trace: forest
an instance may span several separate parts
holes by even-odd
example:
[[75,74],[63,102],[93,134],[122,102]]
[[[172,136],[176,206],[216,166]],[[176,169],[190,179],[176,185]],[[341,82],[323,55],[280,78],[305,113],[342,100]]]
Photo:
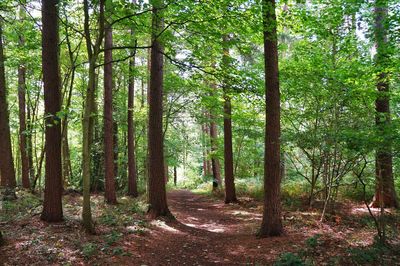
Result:
[[400,1],[394,0],[0,0],[0,265],[398,265],[400,261],[400,137]]

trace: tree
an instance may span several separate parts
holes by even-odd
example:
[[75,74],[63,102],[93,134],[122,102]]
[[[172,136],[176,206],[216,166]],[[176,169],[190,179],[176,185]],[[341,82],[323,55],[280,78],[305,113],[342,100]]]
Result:
[[[134,89],[135,89],[134,85],[135,80],[133,72],[135,65],[135,57],[134,55],[135,51],[132,51],[130,55],[131,57],[129,63],[129,73],[128,96],[128,114],[127,118],[128,130],[127,138],[128,146],[128,195],[134,197],[138,197],[137,182],[137,171],[136,167],[135,144],[135,130],[133,117],[134,115],[134,99],[135,93]],[[131,37],[134,38],[134,29],[131,29]],[[136,0],[133,0],[133,4],[136,5]]]
[[84,226],[87,232],[94,233],[94,226],[92,220],[90,201],[90,177],[91,155],[90,153],[93,140],[94,118],[94,112],[96,108],[95,104],[96,76],[96,62],[100,53],[100,48],[104,35],[104,0],[100,0],[99,5],[99,17],[98,22],[99,28],[99,32],[94,45],[92,42],[92,37],[89,24],[90,18],[89,4],[88,0],[84,0],[84,28],[87,52],[89,61],[88,76],[88,80],[86,90],[86,94],[84,102],[84,110],[82,128],[83,137],[82,146],[82,164],[83,194],[83,206],[82,217]]
[[376,150],[376,190],[372,205],[374,207],[394,207],[398,209],[399,205],[395,189],[393,175],[393,165],[392,146],[390,138],[387,134],[387,130],[390,124],[390,108],[389,85],[388,75],[387,71],[389,54],[388,47],[387,25],[388,9],[388,0],[376,0],[374,13],[375,17],[375,31],[376,53],[375,63],[377,71],[377,81],[376,85],[378,93],[375,103],[376,111],[376,126],[379,133],[383,138]]
[[[221,174],[220,163],[216,153],[217,153],[218,147],[217,138],[218,140],[218,134],[217,125],[215,119],[215,114],[214,116],[212,109],[209,116],[211,121],[209,131],[210,135],[211,153],[211,162],[213,178],[213,190],[218,190],[221,185]],[[214,95],[216,88],[215,84],[212,85],[212,91],[213,89],[212,95]]]
[[44,89],[46,125],[45,130],[45,150],[46,154],[45,177],[45,187],[43,208],[41,219],[48,222],[58,222],[63,219],[62,202],[62,176],[61,153],[61,122],[59,117],[61,109],[61,89],[59,69],[59,56],[58,9],[59,0],[42,0],[42,65]]
[[164,7],[162,0],[152,0],[151,3],[153,7],[152,16],[152,40],[151,57],[150,80],[149,105],[148,147],[149,151],[148,157],[149,171],[149,208],[148,213],[151,218],[155,218],[161,216],[171,216],[167,203],[165,180],[163,134],[163,124],[162,120],[163,116],[163,45],[159,36],[163,29],[163,18],[162,16]]
[[[113,42],[111,21],[105,20],[105,29],[104,60],[104,157],[105,179],[105,199],[108,204],[116,204],[117,202],[115,188],[114,155],[114,133],[113,110],[113,66],[112,62],[113,58],[112,53]],[[111,12],[112,8],[112,0],[106,0],[106,12]]]
[[2,157],[0,161],[1,185],[2,186],[12,189],[15,188],[16,184],[14,164],[12,153],[11,138],[10,134],[9,119],[9,112],[7,100],[7,93],[5,73],[5,59],[3,45],[3,38],[2,19],[0,16],[0,141],[0,153]]
[[[231,115],[232,117],[231,102],[231,97],[229,94],[230,92],[228,86],[228,82],[226,78],[223,85],[224,109],[224,155],[225,185],[225,203],[232,203],[237,202],[235,187],[234,179],[233,162],[232,137],[232,122]],[[226,72],[229,65],[229,36],[224,34],[223,39],[223,66]]]
[[280,187],[281,180],[280,167],[280,94],[279,90],[278,65],[277,32],[277,24],[275,10],[275,0],[263,0],[262,5],[263,19],[265,71],[266,107],[266,112],[264,174],[264,205],[263,218],[259,236],[278,236],[283,233],[283,229],[281,217]]
[[[29,171],[29,165],[28,148],[26,134],[27,136],[26,115],[26,69],[23,62],[21,62],[18,68],[18,93],[19,115],[19,140],[20,150],[22,177],[22,184],[23,188],[28,189],[30,188]],[[19,16],[22,24],[26,16],[24,8],[21,4],[19,7]],[[25,38],[20,32],[19,36],[19,44],[20,48],[23,48],[25,44]]]

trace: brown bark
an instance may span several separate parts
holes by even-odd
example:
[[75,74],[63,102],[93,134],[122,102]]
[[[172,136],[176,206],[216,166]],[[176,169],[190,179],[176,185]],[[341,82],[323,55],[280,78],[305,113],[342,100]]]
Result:
[[[211,147],[211,153],[212,157],[211,158],[211,162],[213,178],[213,190],[214,190],[218,189],[221,185],[221,173],[219,160],[217,157],[216,153],[218,148],[217,141],[218,136],[217,127],[214,116],[211,111],[210,114],[210,121],[211,119],[210,126],[210,130],[209,128]],[[213,84],[214,90],[216,90],[216,86],[214,85]]]
[[118,188],[117,179],[116,179],[119,175],[119,139],[118,124],[114,119],[113,124],[113,153],[114,171],[114,179],[115,187]]
[[263,0],[264,48],[265,70],[266,106],[266,118],[264,172],[264,207],[262,224],[260,230],[260,236],[278,236],[283,233],[283,229],[281,217],[280,187],[281,180],[280,161],[280,99],[278,71],[277,29],[277,25],[275,11],[275,0]]
[[44,92],[46,124],[45,133],[45,157],[46,161],[45,168],[45,188],[43,209],[41,219],[50,222],[58,222],[63,219],[62,200],[62,176],[61,153],[61,126],[59,117],[57,116],[61,109],[61,86],[59,70],[59,54],[58,15],[58,11],[57,7],[59,0],[42,0],[42,64]]
[[84,226],[87,232],[94,233],[94,226],[92,220],[90,201],[90,189],[91,173],[90,169],[91,163],[91,158],[90,153],[93,140],[94,118],[93,113],[96,109],[96,104],[95,100],[96,96],[95,89],[96,91],[96,73],[95,68],[104,34],[104,0],[99,0],[99,33],[93,46],[89,24],[90,18],[89,4],[88,0],[83,0],[84,10],[84,29],[87,53],[89,61],[88,76],[88,81],[86,91],[82,128],[83,141],[82,142],[82,162],[83,196],[83,204],[82,217]]
[[[128,195],[134,197],[138,197],[137,180],[136,158],[135,153],[135,135],[134,118],[133,120],[134,114],[134,98],[135,94],[134,89],[134,84],[135,80],[133,74],[134,69],[135,65],[135,58],[132,53],[131,58],[129,64],[129,73],[128,96],[128,122],[127,120],[128,128],[128,187]],[[132,29],[131,34],[133,38],[134,33]]]
[[[21,172],[22,180],[22,184],[23,188],[28,189],[30,188],[29,171],[29,165],[28,150],[27,141],[26,134],[27,136],[26,117],[26,81],[26,71],[25,67],[22,62],[18,69],[18,92],[19,114],[19,138],[20,154],[21,166],[22,174]],[[19,47],[22,48],[25,46],[25,39],[23,35],[19,35]],[[20,20],[24,19],[24,8],[20,5]]]
[[[224,82],[223,90],[224,104],[224,154],[225,190],[225,204],[237,202],[235,187],[234,179],[233,166],[233,160],[232,137],[232,122],[231,117],[232,113],[231,106],[231,98],[229,94],[229,90],[227,82],[227,78]],[[223,40],[223,61],[222,63],[226,72],[229,65],[229,53],[228,42],[229,40],[227,35],[224,35]]]
[[[378,73],[377,89],[378,95],[375,103],[376,109],[376,126],[381,135],[385,135],[391,119],[390,110],[389,83],[387,73],[385,69],[388,63],[388,43],[387,30],[385,24],[388,13],[388,5],[387,0],[376,0],[375,5],[375,38],[377,51],[376,58],[376,66]],[[371,204],[372,207],[393,207],[398,208],[399,204],[395,190],[393,174],[393,167],[392,144],[389,137],[384,137],[376,151],[376,189],[374,198]]]
[[162,31],[163,25],[162,12],[163,4],[163,0],[152,0],[153,7],[152,22],[152,38],[151,61],[150,81],[149,102],[149,116],[148,139],[148,145],[149,155],[148,159],[149,183],[149,209],[148,213],[151,218],[155,218],[161,216],[169,216],[171,215],[167,205],[167,201],[165,183],[164,155],[163,136],[163,124],[162,120],[163,116],[163,46],[158,35]]
[[[75,78],[76,65],[77,55],[74,59],[74,52],[72,48],[69,33],[68,20],[65,26],[65,36],[66,42],[68,49],[69,63],[71,64],[70,69],[69,76],[70,74],[69,82],[70,83],[66,82],[66,86],[64,91],[63,96],[62,102],[65,102],[64,109],[68,112],[70,108]],[[63,180],[63,185],[65,190],[69,183],[70,177],[71,179],[72,169],[70,155],[69,143],[68,138],[68,130],[69,118],[67,112],[64,116],[62,122],[62,158]]]
[[[112,29],[110,23],[106,20],[105,29],[105,35],[104,70],[104,158],[105,180],[105,199],[108,204],[116,204],[117,202],[115,189],[114,148],[114,134],[113,111],[113,84],[112,55]],[[110,11],[111,0],[106,0],[106,11]]]
[[173,169],[174,171],[174,186],[177,186],[177,168],[175,165]]
[[4,187],[14,188],[16,186],[16,182],[14,165],[12,153],[11,137],[10,133],[9,120],[9,113],[7,99],[7,92],[5,74],[5,61],[3,43],[2,18],[0,18],[0,141],[0,151],[1,157],[0,164],[1,180],[0,184]]
[[211,171],[207,171],[209,170],[208,151],[208,141],[207,143],[208,133],[207,124],[202,124],[201,126],[202,130],[203,148],[203,177],[205,178],[209,175]]

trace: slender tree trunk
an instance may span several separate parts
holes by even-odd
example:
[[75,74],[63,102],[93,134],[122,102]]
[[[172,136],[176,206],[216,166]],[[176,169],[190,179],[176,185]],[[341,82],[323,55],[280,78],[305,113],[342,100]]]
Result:
[[29,166],[29,171],[30,179],[33,180],[35,176],[35,170],[33,162],[33,151],[32,132],[32,118],[30,108],[28,103],[27,108],[27,122],[28,120],[27,126],[29,134],[27,134],[27,151]]
[[[104,70],[104,158],[105,180],[105,199],[108,204],[116,204],[117,202],[115,190],[114,153],[114,149],[113,136],[114,132],[113,115],[113,92],[112,49],[112,31],[111,24],[106,20],[105,27],[105,35]],[[111,12],[111,0],[106,0],[106,12]]]
[[11,139],[9,123],[9,114],[7,96],[7,92],[5,74],[5,61],[3,43],[2,19],[0,16],[0,141],[0,150],[1,158],[0,162],[1,182],[0,181],[1,186],[10,188],[11,189],[15,188],[16,184],[15,172],[12,151]]
[[263,218],[259,236],[278,236],[283,233],[283,229],[281,215],[280,188],[281,179],[280,162],[280,99],[278,70],[277,27],[275,11],[275,0],[263,0],[264,47],[265,69],[266,105],[266,118],[264,172],[264,207]]
[[57,115],[61,110],[61,86],[59,68],[59,54],[58,13],[58,0],[42,0],[42,61],[44,92],[46,125],[45,130],[45,157],[46,161],[45,168],[45,188],[43,209],[41,219],[48,222],[58,222],[63,219],[62,200],[62,175],[61,152],[61,128],[60,119]]
[[[212,110],[210,113],[210,127],[209,131],[210,131],[211,153],[211,160],[213,179],[213,190],[218,190],[222,183],[221,178],[221,173],[219,160],[216,154],[218,147],[217,141],[218,135],[217,126],[215,120],[215,115],[214,117]],[[215,90],[217,89],[215,85],[213,85],[213,89]]]
[[91,157],[90,152],[93,139],[94,120],[93,113],[95,109],[95,99],[96,77],[95,66],[99,53],[100,45],[103,39],[104,34],[104,0],[100,0],[99,7],[100,5],[99,22],[99,34],[94,45],[92,44],[89,23],[90,18],[89,15],[89,5],[88,0],[83,0],[84,8],[84,27],[86,43],[89,61],[89,66],[88,73],[89,77],[85,99],[85,103],[84,110],[82,130],[83,132],[82,153],[83,199],[83,206],[82,217],[84,226],[87,232],[94,233],[94,226],[92,220],[90,201],[90,182],[91,178],[90,175]]
[[118,124],[114,119],[113,124],[113,153],[114,171],[114,181],[116,189],[118,188],[117,179],[117,178],[119,175],[119,137]]
[[[134,197],[138,197],[137,180],[136,158],[135,153],[135,130],[133,116],[134,118],[134,98],[135,94],[134,89],[134,83],[135,81],[133,73],[135,65],[135,58],[132,51],[131,58],[129,64],[129,74],[128,97],[128,122],[127,120],[128,128],[128,195]],[[131,37],[134,38],[134,30],[131,30]],[[136,0],[134,0],[133,3],[136,4]]]
[[151,2],[153,6],[152,27],[152,38],[150,82],[150,96],[148,137],[149,161],[149,215],[152,219],[161,216],[169,216],[171,215],[167,205],[166,191],[164,177],[165,179],[164,158],[163,133],[163,125],[162,121],[163,115],[163,46],[158,36],[163,28],[163,21],[162,16],[163,0],[153,0]]
[[[19,114],[19,141],[20,151],[22,184],[23,188],[28,189],[30,188],[29,171],[29,167],[28,148],[27,143],[26,110],[26,81],[25,83],[26,75],[26,70],[24,64],[21,62],[18,69],[18,92]],[[20,6],[19,9],[19,14],[21,23],[25,17],[25,12],[24,7]],[[24,36],[20,34],[19,37],[19,46],[22,50],[25,45],[25,40]]]
[[206,178],[207,176],[207,150],[206,133],[206,124],[202,124],[201,127],[202,144],[203,154],[203,178]]
[[[376,108],[376,126],[381,135],[385,135],[391,119],[390,110],[389,84],[387,70],[388,64],[389,62],[387,28],[385,21],[388,15],[388,4],[387,0],[375,0],[375,38],[377,50],[376,59],[376,67],[378,74],[377,88],[378,94],[375,104]],[[384,137],[384,140],[380,144],[376,152],[376,189],[374,198],[371,207],[393,207],[398,208],[399,204],[395,190],[393,174],[393,167],[392,144],[389,137]]]
[[[224,156],[225,188],[225,204],[237,202],[235,187],[234,179],[233,166],[233,160],[232,137],[232,122],[231,117],[232,113],[231,108],[231,98],[229,94],[228,82],[226,77],[223,87],[224,107]],[[226,72],[229,65],[229,51],[228,44],[229,40],[227,35],[223,35],[223,60],[222,64]]]
[[177,168],[178,167],[174,166],[174,184],[175,188],[177,185]]

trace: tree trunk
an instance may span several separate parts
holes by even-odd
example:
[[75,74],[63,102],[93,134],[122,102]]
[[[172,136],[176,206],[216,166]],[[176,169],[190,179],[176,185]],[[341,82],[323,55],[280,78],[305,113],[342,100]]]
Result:
[[[210,130],[211,153],[212,157],[211,158],[212,171],[213,177],[213,190],[218,190],[221,185],[221,173],[219,160],[217,157],[216,153],[218,149],[217,140],[218,136],[217,127],[214,116],[211,111],[210,114],[210,121],[211,119],[210,127],[209,132]],[[212,89],[216,90],[216,86],[214,84]]]
[[[226,76],[223,87],[224,107],[224,156],[225,188],[225,204],[237,202],[235,187],[234,179],[233,166],[233,160],[232,137],[231,102],[231,98],[229,94],[228,84],[227,83],[228,81]],[[223,35],[223,55],[222,64],[226,72],[229,65],[229,51],[228,44],[229,40],[227,35]]]
[[[127,120],[128,128],[128,195],[134,197],[138,197],[137,180],[136,158],[135,153],[135,133],[134,118],[133,120],[134,114],[134,98],[135,94],[134,89],[134,83],[135,81],[133,73],[135,65],[135,58],[132,51],[131,56],[132,56],[129,63],[129,74],[128,97],[128,122]],[[131,37],[134,38],[134,30],[131,30]],[[136,4],[136,0],[134,0],[133,3]]]
[[162,122],[163,114],[163,46],[158,36],[163,28],[163,21],[162,17],[163,1],[161,0],[155,0],[151,1],[153,6],[152,23],[152,38],[150,82],[150,95],[148,138],[149,160],[149,194],[149,217],[154,218],[161,216],[169,216],[171,215],[167,205],[165,182],[163,134],[163,124]]
[[[388,51],[388,46],[387,27],[385,21],[387,19],[388,11],[388,5],[387,0],[375,0],[375,39],[377,51],[376,58],[376,68],[378,72],[377,90],[378,94],[375,104],[376,108],[376,126],[381,135],[385,135],[390,124],[390,108],[389,85],[388,76],[386,70],[388,66],[388,60],[389,56]],[[371,204],[372,207],[394,207],[398,209],[399,205],[395,189],[393,175],[393,167],[392,144],[388,135],[379,145],[376,152],[376,189],[374,198]]]
[[174,166],[174,184],[175,188],[177,185],[177,168],[178,167]]
[[[19,138],[20,154],[21,164],[22,174],[21,172],[22,180],[22,184],[23,188],[28,189],[30,188],[29,171],[29,167],[28,148],[27,143],[26,110],[26,81],[25,83],[26,75],[26,70],[22,61],[18,68],[18,92],[19,114]],[[22,23],[25,16],[25,11],[24,7],[20,6],[19,11],[20,20]],[[19,46],[22,50],[25,45],[25,40],[24,36],[20,34],[19,37]]]
[[84,27],[86,44],[89,61],[88,78],[89,78],[87,88],[85,102],[82,129],[83,133],[82,152],[82,164],[83,194],[83,206],[82,217],[84,226],[87,232],[94,233],[94,226],[92,220],[90,201],[90,175],[91,157],[90,152],[93,139],[94,118],[92,113],[95,109],[95,99],[96,77],[95,66],[99,52],[100,45],[104,35],[104,0],[100,0],[99,26],[99,34],[96,40],[94,47],[91,41],[91,37],[89,25],[89,5],[88,0],[84,0]]
[[262,224],[260,230],[260,236],[278,236],[283,233],[283,229],[281,217],[280,187],[281,180],[280,159],[280,99],[278,70],[277,27],[275,11],[275,0],[263,0],[264,48],[265,70],[266,106],[266,118],[264,172],[264,207]]
[[58,0],[42,0],[42,64],[44,91],[46,127],[45,128],[45,187],[43,209],[41,219],[48,222],[58,222],[63,219],[62,200],[62,176],[61,153],[61,128],[60,119],[57,115],[61,110],[61,86],[59,68],[59,54],[58,13]]
[[[105,27],[105,42],[104,46],[105,50],[104,55],[104,121],[104,158],[105,180],[105,199],[108,204],[116,204],[117,202],[115,190],[114,153],[114,142],[113,106],[113,92],[112,49],[112,31],[111,24],[106,20]],[[106,12],[111,12],[111,0],[106,0]]]
[[7,187],[11,189],[15,188],[16,184],[15,172],[12,151],[11,139],[9,123],[9,114],[7,96],[6,82],[5,75],[5,59],[4,54],[3,43],[2,18],[0,18],[0,141],[0,150],[1,158],[0,163],[1,181],[0,183],[2,187]]

